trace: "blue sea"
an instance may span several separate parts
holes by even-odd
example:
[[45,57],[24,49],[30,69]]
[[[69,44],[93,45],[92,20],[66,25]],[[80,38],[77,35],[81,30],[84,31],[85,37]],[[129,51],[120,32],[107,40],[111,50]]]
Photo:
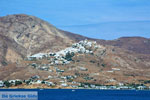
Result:
[[38,100],[150,100],[150,91],[146,90],[138,90],[140,91],[132,90],[96,90],[80,89],[76,90],[68,89],[0,89],[0,92],[7,91],[34,91],[38,92]]

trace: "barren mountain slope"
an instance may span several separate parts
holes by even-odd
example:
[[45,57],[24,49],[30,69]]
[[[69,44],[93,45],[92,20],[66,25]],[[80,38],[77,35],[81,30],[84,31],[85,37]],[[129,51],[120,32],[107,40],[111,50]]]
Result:
[[[145,38],[136,37],[130,38],[128,37],[110,41],[101,40],[97,39],[93,39],[82,36],[68,32],[58,29],[44,21],[32,16],[24,15],[8,15],[10,16],[1,17],[0,20],[0,68],[0,80],[21,79],[23,80],[35,75],[39,75],[43,79],[47,78],[48,75],[55,76],[63,75],[61,76],[70,75],[78,75],[75,81],[80,82],[87,82],[97,84],[117,84],[120,82],[127,83],[138,82],[142,79],[149,80],[150,76],[149,72],[150,70],[150,62],[149,64],[150,56],[150,40]],[[76,54],[72,59],[71,63],[64,65],[55,65],[53,66],[49,65],[49,60],[45,59],[33,61],[27,61],[23,59],[30,55],[38,53],[56,52],[62,50],[63,50],[67,47],[70,47],[73,43],[78,42],[86,39],[93,41],[97,41],[97,45],[99,45],[105,48],[104,50],[99,49],[95,51],[92,55],[90,54]],[[32,68],[31,64],[36,64],[34,63],[44,66],[55,69],[58,68],[66,71],[58,75],[56,75],[56,70],[53,72],[45,71]],[[84,78],[91,78],[91,80],[87,80]],[[82,71],[81,69],[87,69],[86,71]],[[7,67],[1,67],[5,65]],[[112,80],[116,80],[113,83]]]
[[29,55],[40,52],[45,51],[49,51],[58,50],[68,45],[72,44],[73,41],[67,37],[64,33],[57,29],[55,27],[48,23],[38,18],[32,16],[24,15],[7,15],[9,16],[1,17],[0,20],[0,34],[9,38],[13,40],[18,44],[22,46],[27,50],[27,54],[23,54],[25,55]]
[[[134,83],[139,83],[140,80],[148,80],[150,79],[150,75],[149,73],[150,69],[150,65],[149,61],[143,60],[139,58],[140,56],[141,58],[142,54],[136,55],[138,54],[134,55],[133,53],[126,50],[123,50],[119,48],[116,48],[112,46],[106,46],[102,48],[104,49],[98,49],[92,54],[76,54],[72,57],[72,61],[68,64],[61,64],[51,65],[50,63],[50,59],[48,58],[44,58],[40,60],[30,61],[22,61],[20,65],[10,65],[2,69],[0,69],[0,79],[6,80],[15,79],[20,79],[24,80],[36,75],[40,76],[40,80],[45,80],[47,79],[49,75],[53,77],[58,77],[59,78],[53,79],[49,80],[58,83],[62,80],[59,77],[61,77],[70,76],[76,76],[76,77],[73,81],[84,83],[99,84],[112,85],[116,85],[120,83],[124,83],[126,84],[136,82]],[[36,63],[36,66],[39,66],[39,70],[38,68],[33,68],[33,67]],[[64,70],[64,72],[57,72],[58,68],[60,70]],[[47,68],[49,69],[47,71],[46,67]],[[41,68],[45,68],[45,70],[43,69]],[[51,70],[53,71],[48,71]]]
[[70,46],[73,42],[74,44],[74,40],[69,38],[70,37],[66,36],[65,32],[59,30],[50,24],[38,18],[32,16],[24,15],[20,14],[22,15],[9,15],[4,17],[0,17],[0,42],[1,45],[0,50],[1,48],[0,52],[1,56],[0,61],[1,62],[0,66],[5,65],[6,65],[7,61],[17,62],[17,59],[21,59],[29,55],[31,55],[40,52],[50,52],[57,51],[63,49],[68,46]]
[[11,63],[17,63],[21,60],[23,60],[21,59],[25,57],[24,53],[25,55],[26,53],[26,49],[20,45],[15,42],[14,40],[10,39],[5,36],[0,35],[0,66],[6,66]]
[[124,49],[126,49],[132,51],[136,53],[145,54],[150,54],[150,39],[149,38],[137,37],[123,37],[115,40],[107,41],[101,41],[99,42],[105,45],[110,45]]

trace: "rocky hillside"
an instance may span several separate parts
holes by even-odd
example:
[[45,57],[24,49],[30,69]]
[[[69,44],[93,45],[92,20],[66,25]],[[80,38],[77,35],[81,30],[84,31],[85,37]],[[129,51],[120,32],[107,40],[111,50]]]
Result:
[[58,29],[52,25],[40,19],[33,16],[23,15],[9,15],[4,17],[0,17],[0,80],[20,79],[24,80],[36,75],[40,76],[40,80],[46,80],[49,75],[53,77],[53,81],[59,85],[59,81],[69,81],[65,80],[59,77],[73,76],[77,76],[70,80],[80,82],[86,82],[94,84],[119,84],[120,82],[125,83],[130,83],[137,82],[137,83],[141,80],[150,80],[150,75],[149,73],[150,69],[150,62],[149,64],[150,56],[150,40],[145,38],[137,37],[128,37],[120,38],[116,40],[106,41],[105,40],[93,39],[82,36],[68,32]]
[[[31,55],[40,52],[47,52],[60,50],[70,45],[75,42],[76,39],[69,38],[67,35],[67,32],[59,30],[52,25],[38,18],[32,16],[24,15],[7,15],[9,16],[1,17],[0,18],[0,37],[1,49],[0,54],[2,55],[0,59],[1,59],[1,64],[4,65],[5,65],[4,61],[12,61],[16,59],[22,59],[22,57],[26,57],[27,55]],[[7,57],[5,56],[8,55],[16,55],[18,56]],[[77,38],[79,37],[78,35]]]
[[[79,43],[75,43],[71,46],[65,49],[61,50],[57,52],[45,53],[38,53],[31,56],[28,56],[24,61],[20,62],[20,65],[9,64],[8,66],[0,69],[0,80],[12,80],[19,79],[27,81],[30,81],[30,84],[40,84],[39,82],[45,81],[46,82],[50,82],[54,85],[60,87],[61,87],[61,84],[67,84],[67,87],[69,84],[78,83],[98,84],[101,85],[117,85],[121,83],[126,84],[131,84],[133,83],[140,84],[141,80],[145,81],[149,81],[150,77],[149,73],[150,69],[149,67],[150,65],[149,61],[138,58],[144,56],[141,54],[137,55],[129,51],[118,48],[111,46],[104,46],[100,45],[95,42],[87,40],[83,40],[85,41],[80,41]],[[38,80],[33,78],[33,77],[37,76]]]
[[101,43],[106,45],[110,45],[124,49],[132,51],[136,53],[145,54],[150,54],[150,39],[149,38],[137,37],[123,37],[115,40],[109,41],[101,41]]
[[22,46],[26,49],[27,53],[27,55],[33,54],[39,52],[45,51],[48,49],[54,50],[58,48],[60,45],[60,47],[71,44],[72,40],[67,37],[66,34],[63,33],[66,33],[59,30],[50,24],[38,18],[32,16],[24,15],[7,15],[9,16],[1,17],[0,20],[0,34],[15,41],[18,44]]
[[15,63],[19,62],[22,58],[24,58],[26,53],[27,53],[25,48],[14,41],[14,40],[2,35],[0,35],[0,67],[2,66],[6,66],[11,63]]

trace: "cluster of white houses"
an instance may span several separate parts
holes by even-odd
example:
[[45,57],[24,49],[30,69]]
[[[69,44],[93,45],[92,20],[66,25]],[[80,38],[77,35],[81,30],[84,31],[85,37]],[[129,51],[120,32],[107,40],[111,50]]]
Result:
[[[82,83],[73,81],[68,83],[67,79],[72,79],[76,77],[72,76],[63,76],[59,77],[53,76],[48,76],[48,78],[49,80],[40,80],[40,76],[36,75],[34,76],[33,76],[28,79],[23,81],[19,79],[14,80],[10,80],[4,81],[0,80],[0,88],[4,87],[8,87],[15,86],[23,84],[23,83],[28,85],[35,84],[44,84],[48,86],[54,87],[57,86],[63,88],[67,87],[71,88],[82,89],[94,89],[109,90],[122,90],[120,89],[126,90],[137,89],[139,90],[150,89],[150,87],[148,87],[144,85],[139,85],[139,84],[136,86],[127,86],[122,83],[117,84],[119,85],[113,86],[98,85],[87,83]],[[59,81],[59,83],[54,83],[50,81],[50,80],[54,78],[59,78],[63,80]]]
[[[122,85],[112,86],[108,86],[102,85],[100,86],[92,84],[87,84],[76,82],[71,82],[70,86],[69,84],[66,84],[68,83],[64,81],[60,81],[59,87],[65,88],[66,87],[74,88],[79,89],[94,89],[109,90],[132,90],[136,89],[141,90],[150,89],[150,87],[144,86],[145,85],[140,85],[136,87]],[[7,81],[4,81],[0,80],[0,88],[8,86],[6,87],[8,87],[14,86],[15,84],[15,86],[20,85],[23,83],[25,83],[29,85],[34,84],[44,84],[48,86],[52,86],[54,87],[58,85],[54,83],[49,81],[44,81],[38,80],[39,76],[34,76],[30,78],[30,79],[22,81],[18,79],[16,80],[10,80],[6,82]],[[21,84],[16,84],[16,82],[20,83]],[[9,86],[6,85],[9,84]]]
[[[61,73],[65,71],[58,68],[55,66],[54,69],[56,70],[57,76],[48,76],[46,80],[39,80],[41,79],[40,76],[36,75],[28,79],[23,81],[19,79],[14,80],[10,80],[4,81],[0,80],[0,87],[7,87],[16,85],[16,86],[24,83],[28,85],[35,84],[44,84],[48,86],[56,86],[58,85],[63,88],[66,87],[74,88],[81,89],[79,88],[88,89],[103,89],[101,90],[108,89],[150,89],[150,87],[147,87],[143,85],[139,85],[136,87],[132,87],[123,85],[113,86],[102,86],[98,85],[90,84],[81,83],[73,81],[77,77],[76,75],[72,76],[59,76],[59,73]],[[87,40],[83,40],[85,41],[81,41],[78,43],[73,44],[72,46],[58,52],[54,53],[40,53],[32,55],[27,57],[28,60],[34,60],[47,59],[49,62],[49,64],[44,64],[38,65],[40,64],[33,63],[30,65],[41,70],[44,70],[52,72],[54,70],[50,70],[50,66],[51,66],[56,65],[68,64],[71,62],[72,58],[75,54],[92,54],[95,50],[99,48],[104,48],[96,44],[96,42],[91,42]],[[82,71],[86,71],[89,70],[84,67],[78,66],[77,68]],[[57,83],[52,82],[51,79],[60,79],[59,84]],[[116,68],[111,68],[113,69],[107,72],[120,71],[120,69]],[[111,82],[115,81],[114,79],[110,79]],[[70,81],[71,79],[72,81]]]
[[83,88],[86,89],[94,89],[107,90],[143,90],[150,89],[150,87],[142,86],[133,87],[129,86],[118,86],[120,85],[116,86],[104,86],[106,85],[99,86],[91,84],[92,85],[83,85]]
[[55,53],[41,53],[35,54],[31,56],[28,56],[27,59],[30,60],[37,59],[41,59],[48,58],[50,62],[51,65],[63,64],[67,64],[70,63],[71,59],[71,57],[72,57],[76,54],[78,53],[83,54],[92,54],[95,49],[96,51],[96,49],[101,47],[99,46],[98,46],[96,42],[90,42],[87,40],[83,40],[85,41],[81,41],[78,43],[73,44],[72,46],[65,49],[57,52]]

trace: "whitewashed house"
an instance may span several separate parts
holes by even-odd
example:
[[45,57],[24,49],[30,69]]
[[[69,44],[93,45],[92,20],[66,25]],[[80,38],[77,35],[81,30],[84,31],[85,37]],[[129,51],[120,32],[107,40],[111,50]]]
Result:
[[89,88],[89,86],[88,85],[84,85],[84,88]]
[[118,68],[112,68],[113,71],[120,71],[120,69]]
[[15,85],[16,80],[9,80],[8,82],[12,84],[13,85]]
[[119,86],[119,89],[121,89],[125,90],[130,89],[126,86]]
[[0,80],[0,87],[3,87],[4,86],[4,82]]
[[61,86],[66,87],[68,86],[67,83],[62,83]]
[[56,85],[52,82],[45,81],[45,84],[49,86],[53,86]]
[[94,85],[90,85],[91,88],[96,88],[96,86]]
[[111,73],[115,72],[113,71],[107,71],[105,72]]
[[138,86],[137,89],[142,90],[146,89],[146,86]]
[[31,56],[26,57],[29,59],[37,58],[35,59],[41,59],[45,56],[46,57],[48,57],[48,54],[46,53],[38,53]]
[[108,88],[105,86],[99,86],[100,89],[105,90]]
[[63,83],[66,82],[62,80],[58,82]]
[[88,69],[84,67],[79,67],[78,66],[79,70],[83,71],[87,71]]
[[124,86],[124,83],[120,83],[117,85],[121,86]]
[[41,80],[38,80],[34,83],[39,84],[43,83],[42,82]]

